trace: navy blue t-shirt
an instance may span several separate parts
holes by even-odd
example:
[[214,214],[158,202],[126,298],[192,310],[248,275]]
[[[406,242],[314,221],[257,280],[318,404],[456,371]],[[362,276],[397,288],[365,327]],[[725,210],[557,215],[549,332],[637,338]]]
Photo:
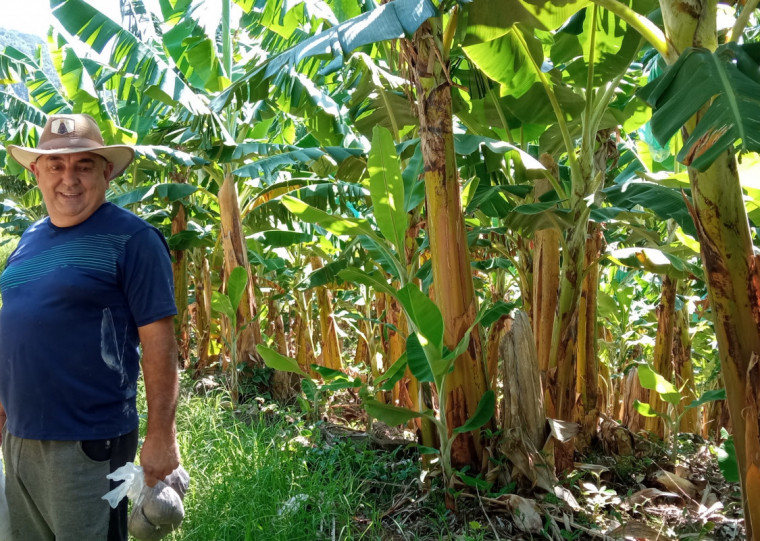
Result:
[[3,306],[0,310],[0,401],[8,414],[7,430],[20,438],[50,440],[78,440],[112,438],[137,429],[136,390],[139,368],[139,327],[176,314],[170,256],[165,240],[159,231],[132,213],[110,203],[106,203],[84,222],[68,228],[55,227],[47,217],[35,223],[23,234],[0,279]]

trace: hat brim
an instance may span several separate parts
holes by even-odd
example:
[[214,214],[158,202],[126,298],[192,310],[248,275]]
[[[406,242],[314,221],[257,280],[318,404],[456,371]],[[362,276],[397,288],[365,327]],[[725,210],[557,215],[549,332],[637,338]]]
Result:
[[133,160],[135,155],[133,147],[122,145],[114,145],[101,147],[85,148],[80,147],[72,148],[64,148],[44,150],[35,148],[23,147],[15,145],[7,145],[6,150],[16,161],[26,169],[31,171],[30,165],[37,160],[39,156],[43,155],[62,154],[70,154],[84,152],[91,152],[104,157],[106,161],[113,164],[113,170],[108,180],[112,180],[121,174],[129,165]]

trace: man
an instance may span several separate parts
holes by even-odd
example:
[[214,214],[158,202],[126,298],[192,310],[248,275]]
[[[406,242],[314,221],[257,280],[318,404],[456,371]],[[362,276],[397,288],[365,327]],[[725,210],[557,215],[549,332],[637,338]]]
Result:
[[174,421],[178,383],[173,318],[176,313],[170,257],[166,243],[159,231],[131,213],[105,201],[108,182],[123,172],[135,156],[132,148],[122,145],[106,146],[95,120],[90,115],[56,115],[49,117],[36,149],[9,145],[7,153],[35,174],[49,216],[33,224],[22,236],[0,279],[3,305],[0,311],[0,424],[6,475],[6,489],[14,541],[127,540],[127,500],[114,511],[101,497],[113,487],[105,476],[135,457],[138,437],[136,400],[139,359],[138,345],[142,346],[142,364],[148,408],[147,432],[139,458],[149,487],[173,471],[180,464]]

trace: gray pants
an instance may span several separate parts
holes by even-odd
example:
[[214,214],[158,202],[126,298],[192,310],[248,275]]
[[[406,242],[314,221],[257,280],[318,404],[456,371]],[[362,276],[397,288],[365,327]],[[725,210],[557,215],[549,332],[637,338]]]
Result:
[[107,440],[81,441],[45,441],[17,438],[4,430],[2,444],[6,474],[6,495],[9,507],[12,541],[99,541],[127,539],[126,528],[127,499],[116,510],[112,510],[107,502],[101,499],[113,486],[105,476],[125,463],[134,459],[137,443],[137,431],[120,437]]

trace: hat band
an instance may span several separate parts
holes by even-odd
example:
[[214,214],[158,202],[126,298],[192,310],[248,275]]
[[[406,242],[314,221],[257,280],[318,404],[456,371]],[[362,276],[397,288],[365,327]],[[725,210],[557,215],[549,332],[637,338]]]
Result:
[[85,149],[103,147],[104,143],[99,143],[88,138],[72,137],[58,137],[42,143],[36,148],[43,150],[68,149],[77,148]]

